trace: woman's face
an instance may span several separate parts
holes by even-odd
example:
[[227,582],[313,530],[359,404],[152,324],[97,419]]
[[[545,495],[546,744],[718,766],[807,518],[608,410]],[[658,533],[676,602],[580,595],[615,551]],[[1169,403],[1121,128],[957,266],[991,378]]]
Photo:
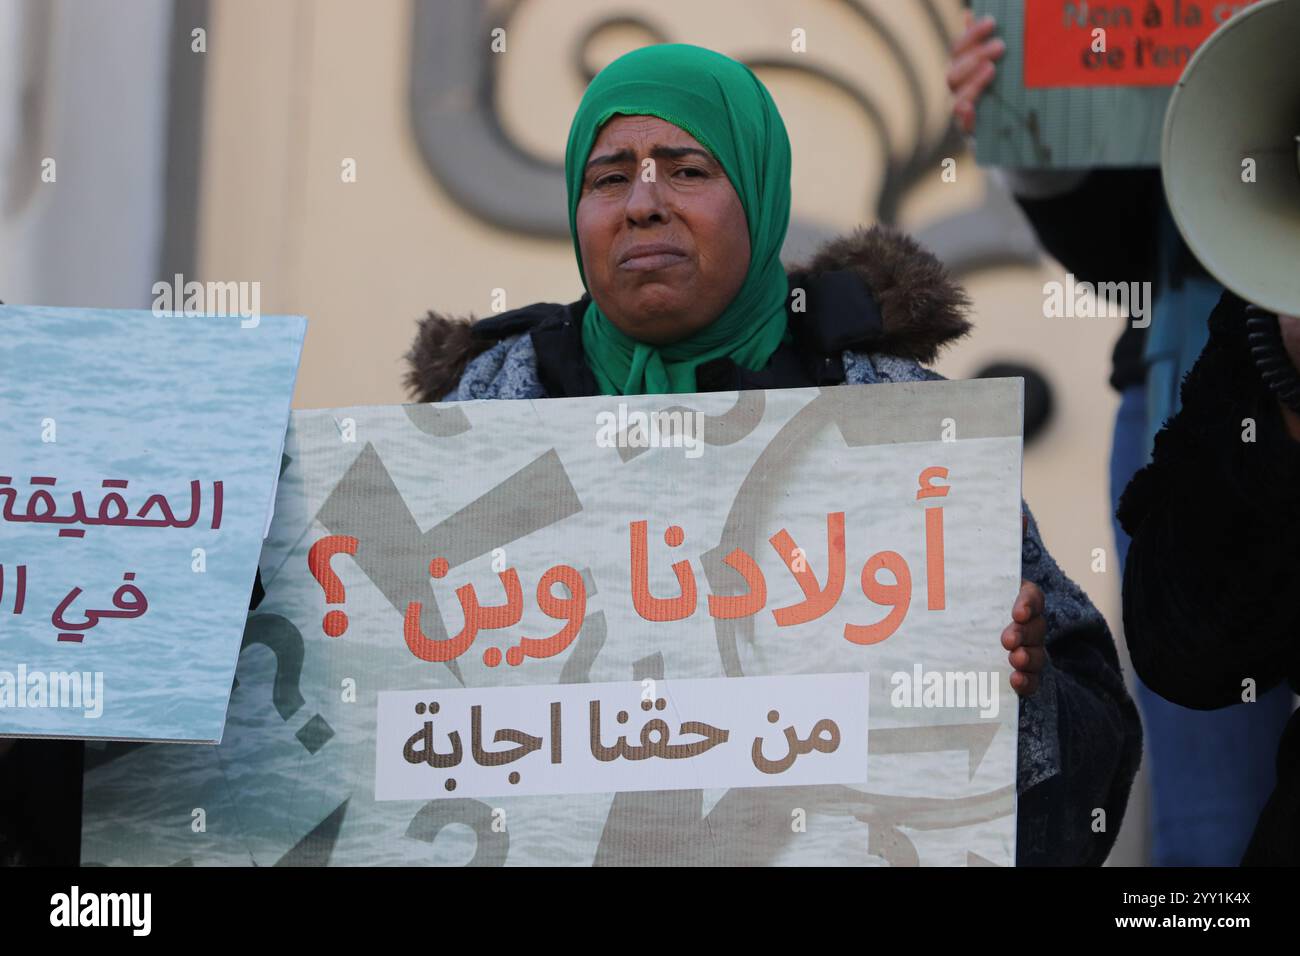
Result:
[[698,141],[678,127],[657,117],[618,115],[603,126],[589,154],[576,213],[576,227],[588,289],[601,310],[618,329],[644,343],[663,344],[682,339],[711,324],[740,290],[749,266],[750,246],[745,211],[722,167]]

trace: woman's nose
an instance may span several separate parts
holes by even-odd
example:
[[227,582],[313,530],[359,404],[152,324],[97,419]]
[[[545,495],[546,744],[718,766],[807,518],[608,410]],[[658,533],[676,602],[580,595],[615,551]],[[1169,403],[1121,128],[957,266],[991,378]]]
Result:
[[626,213],[628,220],[637,223],[660,220],[666,220],[668,211],[664,201],[663,192],[657,180],[657,171],[653,160],[649,160],[641,166],[629,188],[626,206]]

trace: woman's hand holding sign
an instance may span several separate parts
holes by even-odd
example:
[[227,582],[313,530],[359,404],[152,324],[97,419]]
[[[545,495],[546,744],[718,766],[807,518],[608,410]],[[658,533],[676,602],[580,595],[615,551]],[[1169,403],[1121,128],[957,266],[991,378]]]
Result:
[[1001,638],[1003,647],[1009,651],[1008,659],[1015,670],[1010,679],[1011,686],[1021,698],[1035,694],[1040,682],[1040,673],[1047,661],[1045,641],[1047,627],[1044,615],[1044,595],[1037,585],[1029,581],[1022,581],[1021,588],[1012,610],[1012,621],[1003,632]]
[[[1044,615],[1045,598],[1041,589],[1033,582],[1022,580],[1020,590],[1012,609],[1012,621],[1001,634],[1002,646],[1009,652],[1008,659],[1014,670],[1009,680],[1013,689],[1021,697],[1031,696],[1037,691],[1040,681],[1039,675],[1048,660],[1045,642],[1047,626]],[[1028,518],[1022,514],[1022,533],[1027,533]]]
[[976,103],[993,79],[995,72],[994,62],[1006,52],[1006,42],[992,35],[998,26],[992,16],[976,20],[968,9],[965,15],[966,29],[955,43],[947,76],[947,83],[955,98],[953,114],[964,133],[970,134],[974,132]]

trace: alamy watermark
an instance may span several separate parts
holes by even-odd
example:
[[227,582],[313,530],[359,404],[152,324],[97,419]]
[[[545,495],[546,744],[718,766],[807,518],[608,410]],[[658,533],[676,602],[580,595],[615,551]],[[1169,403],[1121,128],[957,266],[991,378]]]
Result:
[[1077,281],[1072,273],[1066,273],[1066,282],[1050,281],[1043,284],[1043,315],[1047,318],[1059,318],[1130,317],[1134,328],[1145,329],[1150,325],[1152,308],[1152,283],[1148,281],[1114,282],[1099,282]]
[[895,671],[890,678],[890,703],[895,708],[957,709],[978,707],[982,718],[995,718],[999,711],[1000,675],[994,671],[926,671],[918,661],[911,672]]
[[97,719],[102,715],[104,700],[104,672],[48,672],[36,670],[29,671],[25,664],[19,664],[16,671],[0,670],[0,708],[55,708],[84,710],[83,716],[88,719]]
[[684,448],[686,458],[699,458],[703,452],[704,413],[681,408],[653,411],[629,410],[626,403],[619,403],[617,411],[600,411],[596,417],[596,442],[599,447],[613,447],[636,448],[659,447]]
[[171,284],[161,280],[153,284],[151,291],[154,297],[151,309],[154,315],[215,316],[240,316],[242,328],[256,328],[260,322],[260,282],[212,281],[202,283],[193,280],[186,282],[182,274],[176,273]]
[[151,931],[151,893],[147,892],[82,892],[78,885],[72,885],[68,893],[56,893],[50,897],[51,910],[49,920],[52,927],[130,927],[134,936],[148,936]]

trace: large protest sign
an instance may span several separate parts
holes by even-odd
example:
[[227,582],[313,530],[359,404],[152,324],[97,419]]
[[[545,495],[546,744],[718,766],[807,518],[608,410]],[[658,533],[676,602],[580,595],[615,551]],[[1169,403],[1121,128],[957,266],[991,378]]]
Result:
[[0,729],[0,735],[215,742],[220,739],[259,554],[268,525],[305,327],[302,317],[186,316],[146,312],[12,307],[0,308]]
[[267,597],[249,617],[224,741],[217,749],[165,746],[88,748],[82,859],[94,863],[331,864],[1012,864],[1018,708],[1000,638],[1020,583],[1021,381],[990,380],[679,395],[458,403],[294,412],[272,530],[260,559]]
[[1103,166],[1158,166],[1163,122],[1172,89],[1198,46],[1222,23],[1254,0],[974,0],[976,15],[993,15],[1008,49],[997,64],[996,78],[980,100],[976,112],[976,156],[981,164],[1026,168],[1069,168]]

